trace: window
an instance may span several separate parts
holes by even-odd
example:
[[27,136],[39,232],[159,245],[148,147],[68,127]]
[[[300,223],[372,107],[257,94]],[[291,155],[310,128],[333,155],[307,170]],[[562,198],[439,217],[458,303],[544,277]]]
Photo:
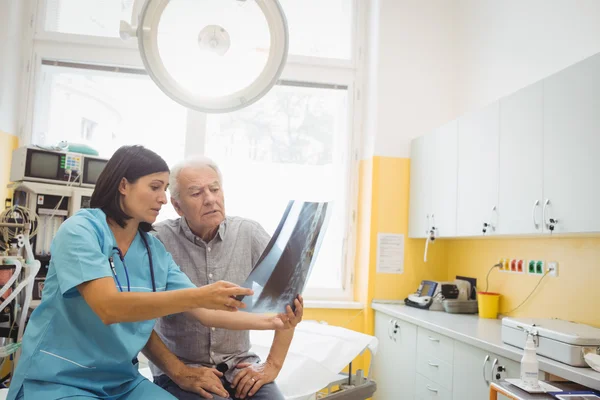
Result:
[[227,212],[234,215],[240,215],[259,221],[270,234],[274,232],[289,200],[333,201],[333,210],[324,241],[313,269],[309,283],[309,287],[338,289],[343,286],[344,236],[347,226],[345,215],[347,215],[349,138],[347,133],[348,97],[347,87],[328,85],[302,84],[295,82],[283,82],[276,86],[262,99],[251,106],[230,114],[208,116],[205,150],[206,155],[216,160],[223,170]]
[[[42,77],[34,115],[32,140],[35,144],[51,146],[63,141],[86,144],[99,151],[100,156],[110,157],[118,147],[128,144],[141,144],[160,154],[170,165],[184,157],[186,126],[186,110],[163,94],[158,88],[142,71],[131,69],[127,72],[110,72],[93,65],[85,66],[63,62],[56,67],[53,62],[45,61],[41,67]],[[161,211],[160,220],[178,216],[170,204]]]
[[[353,42],[354,0],[279,0],[286,16],[290,33],[290,54],[302,56],[351,60]],[[44,21],[44,31],[79,35],[118,38],[120,19],[130,23],[134,0],[47,0]],[[170,0],[169,8],[176,10],[193,5],[198,0]],[[242,3],[237,0],[201,0],[207,8],[226,1]]]
[[[34,66],[27,78],[33,83],[22,121],[25,127],[24,143],[54,145],[63,140],[91,145],[104,156],[109,156],[122,144],[142,144],[156,151],[171,165],[187,155],[204,154],[216,160],[223,170],[227,213],[257,220],[269,233],[273,233],[289,200],[331,201],[334,209],[305,294],[307,298],[350,300],[353,293],[350,275],[353,271],[354,225],[351,217],[356,206],[355,182],[357,142],[354,138],[361,106],[355,95],[355,85],[360,83],[359,65],[355,58],[357,38],[357,0],[280,0],[290,28],[290,56],[279,82],[267,95],[249,107],[228,114],[205,114],[188,110],[168,98],[146,74],[134,41],[124,44],[119,38],[119,20],[130,21],[135,0],[40,0],[32,59]],[[185,10],[186,4],[197,0],[170,0],[172,10]],[[161,212],[158,220],[177,217],[170,205]],[[220,7],[224,0],[202,0]],[[248,37],[255,37],[259,32],[249,32]]]
[[84,35],[104,37],[119,37],[119,30],[120,20],[130,21],[134,0],[48,0],[45,4],[46,6],[44,18],[44,31],[69,34]]

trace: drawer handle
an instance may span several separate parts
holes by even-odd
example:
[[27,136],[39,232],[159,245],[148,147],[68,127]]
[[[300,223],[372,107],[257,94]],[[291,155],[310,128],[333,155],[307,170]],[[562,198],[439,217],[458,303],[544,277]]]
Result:
[[436,393],[438,393],[438,389],[431,388],[429,385],[426,385],[426,388],[430,391]]
[[439,364],[435,364],[429,361],[428,364],[428,365],[432,367],[439,368]]
[[428,339],[431,341],[436,342],[440,342],[440,339],[437,339],[430,336],[428,336]]

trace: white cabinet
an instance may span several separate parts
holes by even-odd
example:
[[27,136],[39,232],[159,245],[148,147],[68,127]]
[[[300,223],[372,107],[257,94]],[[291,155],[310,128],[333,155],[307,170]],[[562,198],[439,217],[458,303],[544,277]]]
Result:
[[455,354],[453,367],[454,371],[453,382],[453,399],[471,399],[476,400],[489,398],[489,388],[486,382],[489,378],[489,371],[490,365],[489,358],[486,359],[487,353],[479,349],[460,342],[455,342]]
[[456,235],[456,212],[458,147],[457,122],[454,121],[439,128],[430,134],[413,140],[411,144],[410,212],[409,225],[409,237],[414,238],[425,238],[429,230],[436,227],[438,237],[452,237]]
[[438,237],[451,237],[456,236],[456,219],[457,189],[458,165],[458,123],[454,121],[437,129],[431,136],[432,143],[429,145],[432,149],[432,159],[430,165],[434,167],[431,181],[433,185],[431,202],[432,224],[437,230]]
[[543,82],[525,88],[505,98],[500,101],[499,190],[497,234],[529,234],[542,233],[543,177]]
[[430,135],[426,135],[412,140],[411,144],[410,173],[409,228],[409,237],[414,238],[425,238],[430,227],[431,193],[432,189],[428,159],[427,143],[431,141]]
[[498,188],[499,148],[499,102],[495,102],[485,108],[469,114],[459,119],[458,124],[458,192],[457,215],[457,236],[490,235],[494,234],[494,227],[497,223]]
[[377,384],[377,390],[374,396],[374,400],[407,399],[413,399],[415,395],[417,326],[393,318],[385,314],[376,311],[375,322],[375,335],[380,343],[374,362],[373,377]]
[[468,114],[423,137],[414,139],[411,156],[411,179],[409,237],[423,238],[432,226],[437,227],[439,237],[457,237],[488,235],[522,235],[560,233],[600,233],[600,186],[595,175],[600,169],[600,98],[600,55],[595,55],[479,110]]
[[[489,384],[490,382],[508,378],[518,378],[520,375],[520,364],[511,360],[498,356],[494,354],[460,342],[455,342],[454,351],[454,363],[453,388],[452,395],[453,399],[463,399],[484,400],[489,398]],[[499,399],[505,399],[506,397],[499,395]]]
[[543,143],[544,155],[544,202],[549,201],[545,211],[545,222],[548,223],[551,218],[559,221],[554,227],[555,233],[590,232],[600,232],[600,186],[596,176],[600,170],[600,158],[598,154],[600,147],[600,55],[596,55],[550,77],[544,81],[544,139]]

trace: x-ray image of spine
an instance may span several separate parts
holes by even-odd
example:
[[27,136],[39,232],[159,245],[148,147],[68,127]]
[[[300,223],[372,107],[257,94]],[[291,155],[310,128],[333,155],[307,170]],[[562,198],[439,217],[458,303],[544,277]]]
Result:
[[252,288],[256,294],[243,300],[247,307],[244,311],[253,312],[284,312],[286,305],[293,305],[294,298],[303,292],[324,237],[330,212],[330,204],[325,202],[307,202],[291,201],[288,206],[276,231],[256,266],[243,286]]

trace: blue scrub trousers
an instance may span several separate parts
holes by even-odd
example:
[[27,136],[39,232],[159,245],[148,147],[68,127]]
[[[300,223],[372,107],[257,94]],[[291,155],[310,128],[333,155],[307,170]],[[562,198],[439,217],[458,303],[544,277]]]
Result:
[[[166,391],[148,380],[145,379],[129,393],[118,398],[118,400],[177,400],[175,397]],[[92,395],[88,396],[73,396],[65,397],[62,399],[75,400],[82,400],[99,399],[95,396]],[[22,388],[17,396],[17,400],[28,400],[30,399],[25,399]],[[55,400],[59,399],[51,399]]]

